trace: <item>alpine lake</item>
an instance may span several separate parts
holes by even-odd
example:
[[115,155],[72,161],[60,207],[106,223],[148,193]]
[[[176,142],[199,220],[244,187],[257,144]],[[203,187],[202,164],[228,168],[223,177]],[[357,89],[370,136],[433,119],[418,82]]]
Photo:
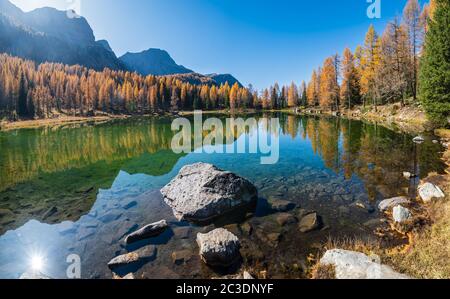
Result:
[[[412,196],[420,178],[432,172],[443,173],[444,166],[440,159],[441,144],[433,142],[433,135],[424,135],[425,142],[417,146],[413,142],[414,135],[396,132],[379,125],[332,117],[314,117],[275,113],[243,116],[256,118],[275,117],[280,119],[280,130],[266,134],[278,134],[280,143],[278,163],[271,165],[261,164],[261,154],[211,154],[203,153],[175,154],[171,149],[171,141],[176,132],[171,131],[172,117],[140,117],[97,124],[92,123],[0,132],[0,278],[18,278],[30,269],[30,262],[36,254],[43,258],[42,273],[53,278],[65,278],[68,265],[67,257],[74,253],[81,258],[81,278],[112,278],[113,274],[106,264],[113,258],[148,244],[155,244],[157,251],[155,258],[127,269],[138,278],[210,278],[238,272],[243,269],[251,269],[255,272],[266,271],[268,278],[305,278],[309,256],[316,254],[329,238],[376,238],[374,230],[385,224],[376,206],[381,200],[402,195]],[[224,170],[233,172],[249,180],[257,187],[259,199],[254,209],[233,214],[203,226],[178,221],[164,201],[159,190],[174,178],[182,167],[197,162],[211,163]],[[232,269],[213,269],[205,265],[199,257],[196,236],[198,232],[208,232],[217,227],[224,227],[240,238],[242,261]],[[128,247],[124,242],[125,236],[143,226],[166,218],[171,228],[159,236]],[[321,216],[323,224],[320,229],[305,233],[299,232],[298,223],[292,222],[283,223],[287,213],[296,216],[305,211],[314,210]],[[280,199],[290,201],[296,205],[284,213],[273,210],[271,203]],[[241,138],[249,138],[257,128],[250,128],[235,139],[235,143]],[[415,179],[404,179],[404,171],[419,174]],[[217,116],[225,121],[226,116]]]

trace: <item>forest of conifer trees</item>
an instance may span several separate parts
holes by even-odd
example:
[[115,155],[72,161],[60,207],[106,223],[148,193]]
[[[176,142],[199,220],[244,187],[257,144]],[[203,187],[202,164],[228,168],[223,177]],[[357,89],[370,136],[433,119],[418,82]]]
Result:
[[225,84],[220,86],[212,85],[195,85],[184,82],[172,76],[163,77],[149,76],[144,77],[134,73],[106,69],[101,72],[93,71],[81,66],[70,66],[52,63],[46,63],[36,66],[34,62],[2,54],[0,58],[0,110],[11,119],[32,117],[45,118],[50,117],[56,112],[62,112],[72,115],[89,115],[99,111],[107,113],[120,114],[139,114],[155,112],[200,109],[209,110],[223,108],[249,108],[253,107],[252,95],[248,89],[239,87],[237,83],[232,86]]
[[[244,88],[237,85],[191,84],[173,76],[142,76],[135,73],[105,69],[101,72],[90,70],[81,66],[70,66],[53,63],[37,65],[34,62],[0,54],[0,116],[13,120],[25,118],[48,118],[57,113],[65,113],[69,115],[92,115],[98,112],[117,114],[143,114],[196,109],[210,110],[225,109],[280,109],[298,107],[317,107],[334,110],[347,109],[359,105],[376,107],[381,105],[399,102],[403,105],[407,98],[417,102],[420,86],[419,77],[421,56],[427,57],[424,44],[428,32],[433,25],[433,16],[439,6],[442,11],[448,11],[448,2],[441,0],[433,0],[422,8],[417,0],[408,0],[401,19],[393,19],[380,37],[372,26],[368,29],[363,45],[356,48],[354,52],[347,48],[341,57],[337,54],[326,58],[322,66],[314,70],[308,83],[304,82],[297,86],[294,82],[289,86],[280,87],[278,83],[259,92],[251,86]],[[440,113],[443,120],[448,114],[448,105],[440,106],[435,115]],[[427,98],[423,100],[426,109],[432,105]]]

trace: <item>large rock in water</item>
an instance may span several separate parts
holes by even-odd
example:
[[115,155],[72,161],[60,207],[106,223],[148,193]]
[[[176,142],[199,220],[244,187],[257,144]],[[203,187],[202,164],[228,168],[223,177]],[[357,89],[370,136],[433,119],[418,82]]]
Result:
[[185,220],[197,222],[209,221],[218,216],[246,205],[256,202],[257,198],[257,188],[247,180],[232,173],[223,171],[210,164],[199,163],[183,167],[175,178],[161,190],[166,202],[173,210],[175,216],[180,220]]
[[336,275],[335,279],[408,279],[411,278],[407,276],[394,271],[391,267],[381,264],[374,259],[362,253],[358,252],[348,251],[340,249],[333,249],[326,252],[320,261],[320,264],[325,266],[330,265],[334,266]]
[[207,264],[211,266],[219,266],[224,267],[229,266],[233,264],[237,261],[240,256],[239,250],[240,248],[240,243],[237,237],[226,229],[220,228],[212,231],[206,234],[199,233],[197,236],[197,242],[199,246],[200,250],[200,255],[203,261]]

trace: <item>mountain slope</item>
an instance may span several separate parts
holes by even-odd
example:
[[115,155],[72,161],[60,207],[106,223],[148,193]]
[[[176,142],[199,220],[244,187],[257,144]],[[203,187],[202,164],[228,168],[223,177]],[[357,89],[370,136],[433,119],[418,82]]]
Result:
[[178,65],[166,51],[158,49],[149,49],[139,53],[127,53],[119,58],[126,66],[129,70],[134,71],[142,75],[172,76],[184,82],[188,82],[192,84],[212,84],[219,85],[227,83],[231,86],[236,83],[242,86],[236,78],[229,74],[214,74],[204,75],[197,73],[192,70],[188,69],[181,65]]
[[188,69],[181,65],[178,65],[166,51],[158,49],[149,49],[139,53],[127,53],[119,58],[126,66],[130,70],[135,71],[145,76],[148,75],[160,75],[158,76],[166,75],[181,74],[192,73],[193,71]]
[[6,0],[0,0],[0,52],[4,52],[15,56],[33,60],[37,62],[57,62],[71,65],[78,64],[98,70],[101,70],[106,67],[113,69],[125,69],[124,65],[119,61],[113,52],[107,50],[101,43],[97,43],[92,30],[87,21],[83,17],[75,18],[69,18],[66,12],[61,11],[51,8],[45,8],[37,9],[27,13],[22,12],[21,10]]
[[231,86],[235,84],[236,83],[238,83],[239,86],[242,87],[242,85],[235,77],[230,74],[207,74],[209,75],[205,75],[215,81],[217,84],[218,85],[225,84],[227,81],[230,86]]

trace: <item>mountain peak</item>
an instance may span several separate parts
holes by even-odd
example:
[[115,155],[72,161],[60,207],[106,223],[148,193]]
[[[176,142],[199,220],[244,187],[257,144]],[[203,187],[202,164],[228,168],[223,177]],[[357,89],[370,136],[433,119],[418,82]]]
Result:
[[96,43],[94,34],[92,29],[85,18],[81,17],[75,17],[67,12],[48,7],[39,8],[29,12],[24,12],[18,8],[8,0],[0,0],[0,41],[0,51],[24,58],[33,60],[39,63],[44,61],[65,63],[70,65],[74,64],[78,64],[98,70],[102,70],[106,67],[113,69],[124,69],[123,65],[117,58],[114,53],[105,48],[104,44]]
[[219,85],[227,83],[231,86],[235,84],[236,83],[238,83],[239,86],[242,87],[242,85],[235,77],[230,74],[221,74],[213,73],[211,74],[207,74],[206,76],[211,78],[212,79]]
[[119,58],[131,71],[135,71],[143,75],[166,75],[179,74],[192,73],[193,71],[188,69],[181,65],[176,64],[176,63],[167,51],[155,48],[152,48],[136,53],[127,52],[126,54]]
[[104,40],[100,40],[96,41],[97,43],[98,44],[108,51],[114,53],[114,52],[110,46],[109,42],[108,41],[103,39]]

